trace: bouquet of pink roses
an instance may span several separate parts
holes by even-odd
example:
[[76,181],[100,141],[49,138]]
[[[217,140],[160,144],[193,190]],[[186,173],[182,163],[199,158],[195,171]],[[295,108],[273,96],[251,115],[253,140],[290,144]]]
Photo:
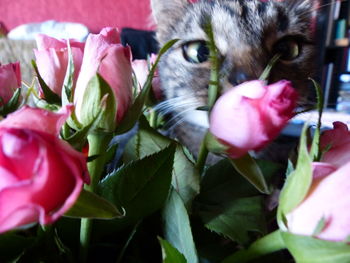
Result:
[[[271,177],[282,167],[267,161],[254,159],[249,153],[263,148],[276,137],[294,115],[298,95],[288,80],[268,84],[263,79],[245,82],[217,97],[220,82],[217,74],[212,74],[208,107],[210,127],[202,143],[198,158],[194,158],[182,144],[160,133],[161,122],[153,108],[152,98],[157,97],[159,81],[155,74],[159,59],[177,40],[169,41],[151,61],[132,61],[131,49],[121,45],[117,28],[105,28],[98,34],[90,34],[85,44],[72,40],[59,40],[43,35],[38,36],[33,64],[38,84],[22,92],[19,62],[0,66],[0,190],[0,262],[225,262],[285,262],[293,259],[298,262],[349,262],[350,214],[347,210],[350,184],[347,176],[350,158],[350,132],[345,124],[336,121],[333,129],[320,133],[320,124],[316,129],[311,145],[307,140],[307,129],[302,132],[297,161],[290,161],[282,188],[271,183]],[[212,65],[218,64],[214,41],[208,36]],[[222,160],[214,164],[205,163],[209,151],[222,156]],[[278,199],[278,208],[267,209],[267,199]]]

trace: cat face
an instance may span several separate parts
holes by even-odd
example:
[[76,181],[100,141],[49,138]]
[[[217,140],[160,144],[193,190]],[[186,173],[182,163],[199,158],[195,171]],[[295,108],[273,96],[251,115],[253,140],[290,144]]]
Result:
[[161,80],[161,85],[169,107],[173,113],[177,114],[187,122],[204,127],[207,125],[205,112],[201,112],[195,109],[207,104],[207,89],[210,76],[210,64],[208,60],[208,50],[206,46],[207,36],[204,29],[208,19],[212,25],[215,41],[222,61],[220,71],[223,91],[227,90],[244,81],[258,78],[269,62],[276,53],[280,53],[281,57],[272,69],[269,79],[271,83],[283,78],[292,81],[294,87],[302,94],[306,94],[308,80],[313,74],[314,47],[313,42],[313,0],[286,0],[282,1],[238,0],[199,0],[193,4],[186,0],[152,0],[152,7],[157,25],[157,37],[161,46],[170,39],[181,39],[162,57],[159,67],[159,73]]

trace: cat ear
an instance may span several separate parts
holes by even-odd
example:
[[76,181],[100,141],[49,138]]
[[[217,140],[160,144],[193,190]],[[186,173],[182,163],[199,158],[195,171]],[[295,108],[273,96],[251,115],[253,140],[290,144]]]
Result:
[[151,6],[154,19],[157,25],[157,36],[159,41],[162,42],[162,40],[165,36],[167,32],[169,32],[171,26],[175,20],[182,16],[184,12],[186,7],[190,2],[187,0],[151,0]]

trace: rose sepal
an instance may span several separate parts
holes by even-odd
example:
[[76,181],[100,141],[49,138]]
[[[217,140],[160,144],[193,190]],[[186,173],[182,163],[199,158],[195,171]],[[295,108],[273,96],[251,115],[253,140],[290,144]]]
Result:
[[152,84],[152,80],[157,66],[160,59],[163,54],[175,44],[179,40],[175,39],[171,40],[164,45],[159,52],[156,60],[152,66],[150,70],[146,81],[141,91],[133,103],[130,108],[126,113],[122,121],[118,125],[116,130],[117,134],[121,134],[126,132],[133,128],[136,123],[142,114],[145,104],[150,95]]
[[286,247],[292,255],[296,262],[321,263],[334,262],[341,263],[345,263],[349,262],[350,254],[350,246],[347,242],[348,240],[341,242],[336,242],[323,240],[310,236],[306,236],[293,234],[289,232],[281,231],[281,236],[284,242]]
[[114,94],[108,83],[97,73],[89,82],[87,87],[84,93],[84,103],[81,108],[79,115],[80,123],[85,127],[91,124],[99,113],[102,107],[104,108],[103,115],[97,127],[107,132],[114,132],[116,127],[116,123],[115,119],[117,108],[117,102]]
[[5,116],[15,111],[19,108],[21,95],[21,88],[17,88],[10,100],[4,105],[0,107],[0,114],[1,116]]
[[52,104],[61,105],[61,100],[59,96],[50,89],[41,76],[38,69],[36,62],[33,59],[31,62],[34,70],[38,79],[39,84],[44,95],[44,97],[47,103]]
[[260,168],[252,157],[248,153],[243,156],[239,158],[230,158],[229,154],[230,146],[221,141],[208,131],[204,138],[205,142],[205,146],[210,152],[222,155],[226,155],[237,172],[250,182],[259,192],[266,194],[270,193],[268,186]]
[[104,219],[122,218],[125,215],[117,209],[117,207],[105,199],[89,191],[82,189],[82,190],[74,206],[69,209],[64,215],[64,216],[77,218]]
[[[305,124],[303,128],[300,140],[299,147],[299,152],[296,166],[295,170],[290,173],[287,177],[281,192],[279,199],[279,204],[277,212],[277,221],[279,226],[282,231],[287,231],[287,227],[285,215],[291,211],[303,201],[307,194],[311,186],[312,180],[312,159],[308,151],[307,142],[307,124]],[[294,198],[289,198],[292,196]]]
[[206,148],[211,152],[220,155],[225,155],[228,151],[230,149],[229,145],[226,144],[222,142],[217,138],[209,131],[208,131],[204,137],[205,143]]
[[[104,104],[100,109],[100,111],[91,122],[87,125],[80,129],[77,129],[75,133],[73,134],[67,134],[64,132],[61,134],[65,141],[66,141],[74,148],[80,151],[86,144],[87,138],[88,135],[93,132],[97,129],[99,124],[102,120],[105,110]],[[68,118],[67,121],[65,125],[67,125],[68,121]]]

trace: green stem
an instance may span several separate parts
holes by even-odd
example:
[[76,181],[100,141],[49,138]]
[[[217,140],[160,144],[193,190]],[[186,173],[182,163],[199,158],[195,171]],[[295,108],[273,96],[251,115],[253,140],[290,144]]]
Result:
[[277,230],[269,234],[254,242],[248,249],[239,251],[228,257],[220,263],[243,263],[260,257],[286,248],[280,232],[281,231]]
[[[90,185],[85,185],[85,189],[90,191],[94,193],[102,175],[106,161],[106,155],[103,153],[106,153],[109,143],[112,137],[111,133],[96,132],[88,136],[89,148],[89,156],[99,155],[100,156],[87,164],[91,180]],[[81,262],[87,262],[88,250],[89,246],[92,227],[93,219],[83,218],[81,220],[80,237],[80,241],[81,249],[80,254],[81,258]]]
[[195,165],[195,166],[199,172],[200,175],[203,172],[207,157],[209,152],[206,146],[205,139],[203,139],[201,143],[198,155],[197,161]]
[[[219,54],[218,50],[216,46],[214,37],[211,23],[210,22],[207,24],[206,33],[208,37],[209,59],[211,64],[210,79],[208,87],[208,104],[209,112],[217,100],[218,95],[220,91],[219,78],[219,66],[220,68]],[[209,17],[208,20],[210,20]]]
[[265,69],[264,70],[259,78],[259,80],[267,81],[269,77],[270,73],[272,69],[272,68],[281,56],[280,54],[276,54],[269,62]]
[[[207,19],[206,32],[208,39],[208,43],[207,43],[209,51],[209,58],[211,65],[210,78],[208,88],[208,100],[207,105],[209,110],[208,113],[209,114],[212,108],[215,103],[220,92],[219,77],[219,71],[220,65],[218,48],[216,46],[212,27],[210,18],[208,16]],[[201,143],[198,155],[198,158],[195,166],[198,170],[200,174],[203,172],[204,167],[209,152],[206,146],[206,141],[204,137]]]
[[150,126],[153,128],[157,128],[157,112],[155,110],[151,109],[149,115],[150,113]]

